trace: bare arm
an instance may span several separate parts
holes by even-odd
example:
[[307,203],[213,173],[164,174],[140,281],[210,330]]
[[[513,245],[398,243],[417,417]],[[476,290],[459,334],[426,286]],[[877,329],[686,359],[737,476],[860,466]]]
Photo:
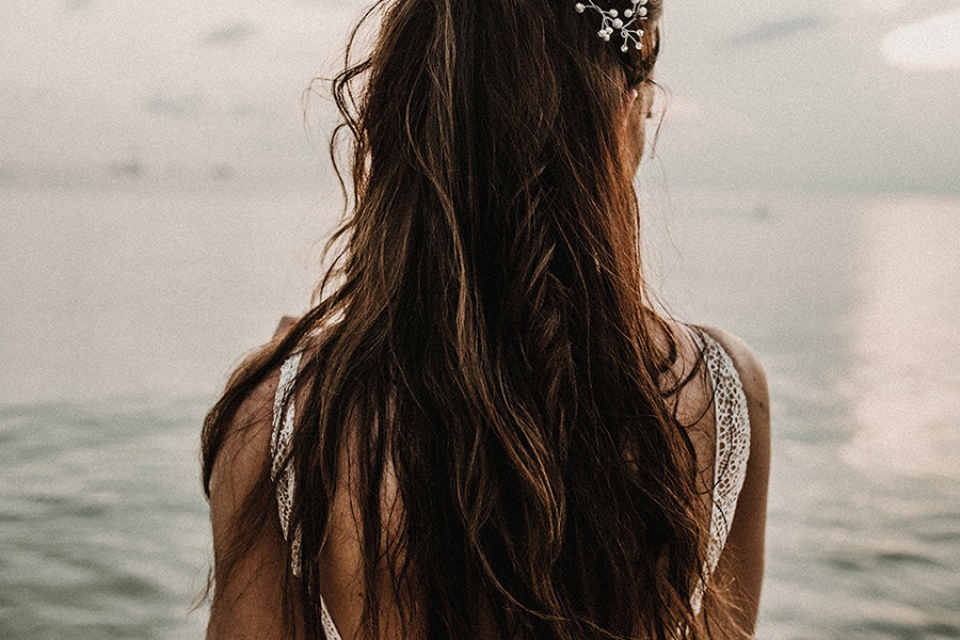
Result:
[[717,577],[722,583],[730,585],[733,601],[738,609],[734,617],[748,637],[753,637],[758,614],[764,567],[764,553],[768,480],[770,464],[770,427],[769,396],[766,379],[762,366],[754,353],[743,341],[729,333],[713,328],[706,328],[707,332],[719,342],[731,357],[741,379],[746,397],[751,431],[749,460],[744,484],[739,496],[732,526],[716,571]]
[[277,386],[278,374],[274,373],[254,391],[242,406],[214,466],[210,486],[210,511],[213,534],[216,579],[206,640],[283,639],[283,608],[282,587],[285,568],[284,542],[275,508],[264,519],[264,523],[229,574],[224,575],[226,559],[234,550],[238,530],[236,523],[243,502],[251,492],[269,460],[273,396]]

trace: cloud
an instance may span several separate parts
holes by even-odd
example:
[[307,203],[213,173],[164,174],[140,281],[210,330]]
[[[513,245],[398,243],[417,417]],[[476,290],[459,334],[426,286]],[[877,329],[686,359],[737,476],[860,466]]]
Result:
[[172,98],[160,94],[156,94],[147,99],[143,105],[143,110],[150,114],[170,116],[177,118],[187,118],[197,115],[200,111],[202,104],[202,98],[197,94],[184,95]]
[[960,66],[960,8],[952,12],[939,15],[920,22],[903,26],[890,33],[883,41],[882,50],[885,59],[894,65],[912,69],[940,70]]
[[823,17],[811,15],[766,23],[740,34],[725,39],[722,44],[731,47],[741,47],[761,44],[779,40],[792,36],[800,32],[818,30],[824,27],[827,22]]
[[257,34],[259,30],[245,22],[238,22],[231,25],[219,28],[209,33],[201,39],[204,44],[217,46],[234,45],[239,43]]
[[868,13],[889,13],[902,11],[905,5],[912,4],[910,0],[859,0],[857,3],[859,9]]
[[64,7],[66,13],[71,13],[75,12],[80,11],[87,8],[92,4],[92,0],[66,0]]

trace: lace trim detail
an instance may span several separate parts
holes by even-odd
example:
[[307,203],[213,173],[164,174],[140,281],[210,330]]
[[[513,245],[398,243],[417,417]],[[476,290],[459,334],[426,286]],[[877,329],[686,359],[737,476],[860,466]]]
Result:
[[[746,398],[739,376],[731,359],[722,346],[707,334],[700,332],[704,343],[704,356],[713,390],[716,441],[712,506],[710,525],[710,536],[704,573],[705,577],[711,575],[716,568],[731,528],[739,495],[745,479],[750,450],[750,429]],[[700,584],[691,599],[694,611],[700,612],[705,585]]]
[[[283,409],[288,400],[302,360],[302,352],[295,352],[282,364],[274,403],[271,445],[272,460],[271,477],[277,484],[276,491],[279,517],[284,538],[289,540],[289,528],[295,485],[295,473],[291,467],[282,467],[290,454],[295,420],[295,404],[290,401],[285,414]],[[343,640],[321,595],[320,599],[321,611],[320,622],[327,640]],[[301,532],[299,528],[294,534],[294,538],[291,542],[291,568],[294,575],[299,577],[301,564]]]
[[750,449],[750,429],[746,399],[741,381],[732,361],[726,351],[709,336],[705,336],[708,347],[705,355],[714,391],[714,404],[717,446],[715,455],[714,496],[711,520],[711,538],[708,554],[709,573],[715,569],[731,527],[739,495],[745,479]]
[[[279,518],[284,538],[289,540],[289,527],[295,483],[295,472],[290,466],[283,466],[290,454],[295,420],[295,404],[290,402],[285,413],[283,408],[287,401],[298,372],[303,352],[295,352],[280,367],[280,376],[274,402],[271,448],[272,460],[271,479],[275,481]],[[301,561],[300,557],[301,533],[298,528],[290,544],[291,568],[294,575],[299,576]]]
[[324,600],[321,595],[320,599],[321,611],[321,625],[327,640],[343,640],[330,615]]

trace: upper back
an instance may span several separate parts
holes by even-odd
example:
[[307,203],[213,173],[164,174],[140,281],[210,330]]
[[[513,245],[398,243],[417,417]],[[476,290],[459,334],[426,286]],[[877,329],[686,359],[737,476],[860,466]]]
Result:
[[[706,574],[712,573],[717,565],[731,528],[739,494],[743,485],[750,451],[750,422],[747,409],[747,399],[734,358],[741,355],[735,338],[715,329],[697,329],[679,325],[672,325],[677,341],[677,356],[668,378],[684,382],[674,394],[675,410],[678,422],[687,432],[695,452],[700,491],[703,496],[704,527],[710,530]],[[360,507],[356,478],[351,475],[350,445],[342,450],[340,487],[333,502],[327,537],[320,559],[320,571],[323,578],[323,622],[329,638],[354,637],[362,624],[363,598]],[[302,354],[298,353],[288,359],[281,370],[276,395],[271,452],[278,472],[277,462],[287,454],[295,419],[295,404],[286,412],[284,423],[280,420],[282,403],[296,375]],[[381,606],[383,638],[399,637],[399,608],[386,581]],[[293,476],[286,470],[281,478],[277,478],[279,515],[284,534],[289,536],[288,523],[293,496]],[[396,481],[391,469],[387,469],[382,498],[383,521],[388,528],[399,516]],[[699,588],[691,595],[695,608],[699,608],[703,590]]]

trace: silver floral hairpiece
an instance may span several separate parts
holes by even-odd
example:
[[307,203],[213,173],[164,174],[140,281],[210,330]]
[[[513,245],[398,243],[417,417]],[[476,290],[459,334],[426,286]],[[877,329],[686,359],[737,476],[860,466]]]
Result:
[[579,14],[588,9],[595,11],[602,16],[602,23],[597,35],[604,41],[609,41],[614,31],[619,30],[623,43],[620,51],[627,52],[631,44],[638,50],[642,49],[641,39],[645,32],[639,26],[639,21],[647,19],[648,11],[646,7],[648,0],[631,0],[632,7],[623,11],[622,19],[617,9],[604,10],[592,1],[587,2],[577,2],[574,7]]

